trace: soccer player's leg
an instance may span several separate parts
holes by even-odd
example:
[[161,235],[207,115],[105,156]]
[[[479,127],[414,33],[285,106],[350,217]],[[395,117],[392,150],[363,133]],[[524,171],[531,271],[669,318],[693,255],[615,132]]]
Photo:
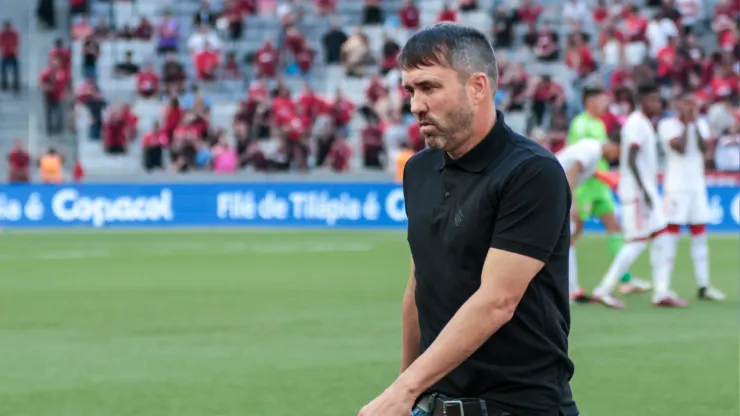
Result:
[[687,302],[681,299],[670,289],[672,272],[675,261],[677,242],[673,233],[670,233],[668,223],[664,214],[665,208],[659,195],[656,194],[651,197],[653,201],[653,207],[649,210],[649,214],[647,219],[650,236],[652,241],[650,253],[650,261],[652,269],[654,289],[652,299],[654,306],[667,307],[682,307],[687,306]]
[[625,306],[623,302],[612,295],[620,279],[632,266],[646,248],[650,233],[647,223],[647,216],[642,201],[635,199],[623,201],[622,222],[622,228],[626,242],[619,250],[601,282],[593,292],[594,299],[607,306],[620,309]]
[[684,223],[690,224],[689,228],[691,237],[690,252],[694,268],[694,272],[698,288],[698,298],[702,300],[709,300],[720,301],[725,299],[725,294],[710,285],[709,264],[709,257],[708,238],[706,230],[706,225],[709,220],[709,210],[707,199],[706,191],[695,192],[694,195],[686,195],[687,202],[681,202],[690,207],[687,211],[686,220]]
[[[622,228],[616,216],[615,200],[610,190],[607,185],[602,184],[593,202],[593,206],[592,211],[595,216],[599,217],[607,232],[607,247],[613,260],[622,248],[624,242],[622,232]],[[642,293],[650,291],[653,287],[650,283],[634,277],[628,270],[620,278],[620,292],[624,294],[637,293]]]
[[582,213],[586,211],[586,219],[588,214],[588,207],[580,204],[580,199],[575,198],[575,209],[571,211],[571,241],[569,253],[569,290],[571,303],[590,303],[592,300],[580,286],[578,282],[578,269],[576,253],[576,243],[582,233],[583,225]]

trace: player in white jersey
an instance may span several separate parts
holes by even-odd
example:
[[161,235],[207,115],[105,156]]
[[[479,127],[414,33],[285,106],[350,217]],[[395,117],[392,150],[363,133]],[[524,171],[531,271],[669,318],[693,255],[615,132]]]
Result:
[[686,306],[686,302],[678,298],[670,289],[670,279],[675,255],[669,251],[672,244],[670,236],[666,233],[667,223],[663,213],[662,203],[658,190],[658,139],[652,121],[662,113],[662,104],[657,88],[653,86],[643,86],[638,89],[639,108],[628,117],[621,132],[620,180],[617,191],[622,204],[622,225],[626,243],[619,252],[600,284],[592,293],[595,299],[610,307],[623,308],[625,304],[612,296],[615,286],[622,275],[630,268],[647,246],[647,241],[652,240],[650,255],[654,286],[653,303],[657,306],[677,307]]
[[[610,162],[619,159],[620,149],[619,142],[610,140],[605,142],[594,139],[582,139],[576,143],[567,147],[556,154],[556,155],[566,174],[571,190],[572,195],[576,195],[574,189],[596,174],[598,164],[602,158]],[[579,287],[578,280],[575,244],[580,234],[575,225],[580,217],[578,211],[578,205],[574,200],[572,204],[571,217],[571,239],[569,261],[569,281],[571,300],[580,303],[589,303],[592,299]]]
[[710,285],[708,251],[706,228],[709,218],[709,211],[704,168],[704,154],[707,148],[706,140],[710,136],[709,125],[705,120],[698,117],[699,104],[692,94],[683,94],[676,103],[677,115],[660,121],[658,132],[667,156],[667,163],[664,180],[664,199],[668,224],[668,232],[672,242],[671,250],[675,253],[680,236],[681,226],[688,226],[691,234],[691,255],[698,287],[698,298],[709,300],[723,300],[726,296]]

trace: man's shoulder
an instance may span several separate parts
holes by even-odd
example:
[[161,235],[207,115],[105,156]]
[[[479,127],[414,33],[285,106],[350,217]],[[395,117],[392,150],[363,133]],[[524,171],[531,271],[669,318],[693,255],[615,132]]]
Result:
[[642,125],[650,122],[646,116],[640,111],[634,111],[628,115],[625,121],[625,126],[630,125]]
[[406,163],[406,170],[424,170],[435,166],[443,156],[440,150],[430,148],[426,148],[411,156]]
[[494,174],[501,179],[503,184],[512,181],[516,182],[516,178],[521,177],[531,177],[535,175],[545,174],[550,175],[552,174],[557,175],[561,174],[565,178],[562,166],[556,155],[535,141],[516,133],[512,133],[509,138],[509,142],[503,163],[506,167],[504,172],[498,171]]
[[664,128],[668,126],[675,126],[676,124],[680,124],[680,122],[677,117],[671,116],[663,118],[658,122],[658,128],[664,127]]
[[557,157],[549,150],[534,140],[512,131],[509,138],[509,151],[506,158],[512,158],[518,162],[532,161],[536,160],[539,161],[550,160],[557,163]]

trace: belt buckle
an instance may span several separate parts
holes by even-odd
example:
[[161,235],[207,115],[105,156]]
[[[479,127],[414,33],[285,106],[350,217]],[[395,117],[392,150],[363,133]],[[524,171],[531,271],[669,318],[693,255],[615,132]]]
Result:
[[446,400],[448,401],[443,401],[443,415],[448,415],[447,410],[449,408],[451,408],[458,407],[460,412],[460,416],[465,416],[464,407],[463,402],[460,400]]

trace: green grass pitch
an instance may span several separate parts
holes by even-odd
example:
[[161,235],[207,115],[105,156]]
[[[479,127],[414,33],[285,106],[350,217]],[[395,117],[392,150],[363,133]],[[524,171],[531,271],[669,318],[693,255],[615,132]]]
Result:
[[[0,239],[0,416],[352,416],[397,376],[400,340],[400,299],[408,277],[408,250],[404,233],[339,231],[226,231],[128,232],[4,232]],[[730,297],[723,303],[696,302],[693,272],[686,240],[682,241],[673,279],[675,291],[692,302],[686,310],[654,309],[647,294],[625,298],[629,307],[621,312],[594,305],[573,306],[571,353],[577,367],[572,386],[584,416],[738,415],[738,289],[740,242],[737,236],[712,236],[710,252],[713,283]],[[592,289],[608,266],[605,242],[602,236],[586,236],[578,248],[582,286]],[[649,279],[646,252],[634,270],[637,275]]]

